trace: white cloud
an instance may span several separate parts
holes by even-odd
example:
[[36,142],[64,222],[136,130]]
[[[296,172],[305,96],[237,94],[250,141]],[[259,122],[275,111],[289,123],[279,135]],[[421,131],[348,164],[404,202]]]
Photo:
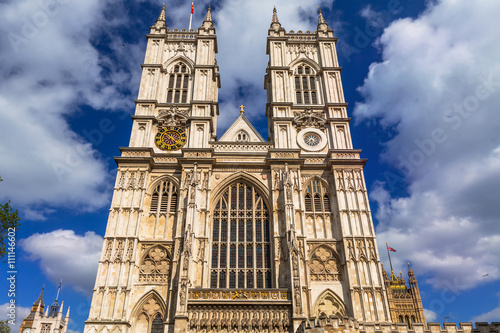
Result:
[[[2,48],[0,59],[2,65],[0,87],[0,131],[4,138],[0,144],[0,172],[5,181],[0,199],[10,198],[20,208],[35,204],[40,206],[47,204],[54,206],[68,205],[75,206],[82,210],[100,207],[108,203],[110,179],[107,164],[97,152],[100,143],[94,141],[93,148],[88,139],[73,132],[66,120],[80,112],[79,106],[87,105],[98,110],[128,109],[133,103],[131,98],[123,98],[125,91],[137,89],[125,66],[137,56],[132,50],[119,65],[113,65],[107,54],[101,54],[92,46],[91,41],[98,34],[101,39],[108,29],[119,23],[103,17],[108,5],[107,1],[39,1],[22,0],[4,3],[0,12],[0,27],[5,33],[0,36]],[[113,44],[110,49],[117,48],[112,56],[120,58],[120,48]],[[100,130],[88,127],[87,131]]]
[[15,308],[11,303],[8,302],[0,305],[0,320],[14,320],[14,325],[9,324],[10,329],[11,327],[11,332],[19,332],[20,324],[21,326],[23,319],[31,312],[31,308],[19,306],[19,304],[14,304]]
[[[393,174],[387,174],[386,183],[376,183],[370,197],[378,203],[377,218],[379,222],[377,235],[381,245],[386,241],[399,252],[393,259],[397,265],[402,265],[404,260],[411,260],[420,274],[427,273],[429,283],[436,287],[462,289],[471,288],[485,281],[483,275],[488,274],[488,281],[500,279],[500,226],[496,221],[500,213],[500,173],[500,139],[498,135],[500,119],[500,67],[497,62],[500,51],[500,37],[495,28],[496,14],[500,9],[500,2],[487,0],[472,3],[464,0],[444,0],[433,3],[418,19],[404,19],[394,22],[385,30],[378,43],[382,51],[383,62],[372,64],[363,86],[358,89],[366,101],[355,106],[356,121],[375,121],[395,134],[386,143],[381,159],[404,173],[404,180]],[[399,187],[406,187],[408,197],[395,197],[391,193],[401,192]]]
[[31,260],[40,260],[39,264],[42,271],[53,283],[57,284],[62,278],[64,285],[69,285],[76,290],[89,295],[93,288],[99,259],[103,242],[103,238],[91,231],[85,233],[83,236],[75,234],[74,230],[64,230],[60,229],[51,232],[42,234],[36,233],[29,237],[20,241],[21,248],[28,253]]
[[[471,322],[498,322],[500,317],[500,301],[498,305],[498,306],[490,311],[486,313],[476,316],[471,319]],[[500,297],[500,292],[496,295]]]
[[437,320],[438,316],[434,311],[426,309],[424,309],[424,314],[426,322],[435,322]]

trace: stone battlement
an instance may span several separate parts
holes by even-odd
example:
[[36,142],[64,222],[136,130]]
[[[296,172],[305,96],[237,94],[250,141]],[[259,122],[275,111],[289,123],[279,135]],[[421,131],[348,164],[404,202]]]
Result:
[[472,323],[459,323],[459,326],[455,323],[444,323],[442,328],[440,323],[431,322],[427,324],[421,323],[413,323],[410,328],[406,323],[374,322],[358,322],[352,318],[331,316],[322,318],[311,318],[302,324],[300,331],[306,333],[337,333],[341,332],[348,333],[352,333],[356,332],[363,333],[451,333],[500,333],[500,322],[487,323],[485,322],[477,322],[475,328]]

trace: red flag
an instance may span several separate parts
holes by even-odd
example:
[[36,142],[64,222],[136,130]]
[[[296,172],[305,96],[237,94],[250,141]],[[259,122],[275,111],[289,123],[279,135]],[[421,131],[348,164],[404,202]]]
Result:
[[391,247],[387,246],[389,247],[387,247],[389,251],[396,252],[398,252],[396,250]]
[[194,3],[192,3],[191,12],[192,15],[194,12]]

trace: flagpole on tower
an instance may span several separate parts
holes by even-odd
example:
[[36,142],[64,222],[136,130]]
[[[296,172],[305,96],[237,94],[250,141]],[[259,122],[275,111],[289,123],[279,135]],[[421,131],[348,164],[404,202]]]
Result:
[[191,12],[189,26],[189,30],[191,30],[192,23],[192,19],[194,10],[194,0],[192,0]]
[[59,284],[57,293],[56,300],[57,302],[59,295],[60,291],[62,282],[62,279],[61,279]]
[[390,255],[389,248],[387,242],[386,243],[386,247],[387,251],[390,264],[391,270],[391,277],[393,273],[393,269]]

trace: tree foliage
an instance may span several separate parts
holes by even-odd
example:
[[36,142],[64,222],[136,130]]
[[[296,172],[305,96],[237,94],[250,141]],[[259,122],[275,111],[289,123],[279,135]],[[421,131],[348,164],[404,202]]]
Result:
[[0,321],[0,333],[9,333],[11,332],[11,328],[6,320],[2,320],[4,321]]
[[[20,216],[19,218],[18,210],[14,210],[11,206],[9,201],[4,204],[0,204],[0,219],[1,223],[0,228],[0,259],[4,259],[7,252],[6,248],[6,244],[8,244],[8,236],[9,230],[16,228],[20,225],[19,220],[20,222]],[[0,176],[0,182],[4,181]]]

